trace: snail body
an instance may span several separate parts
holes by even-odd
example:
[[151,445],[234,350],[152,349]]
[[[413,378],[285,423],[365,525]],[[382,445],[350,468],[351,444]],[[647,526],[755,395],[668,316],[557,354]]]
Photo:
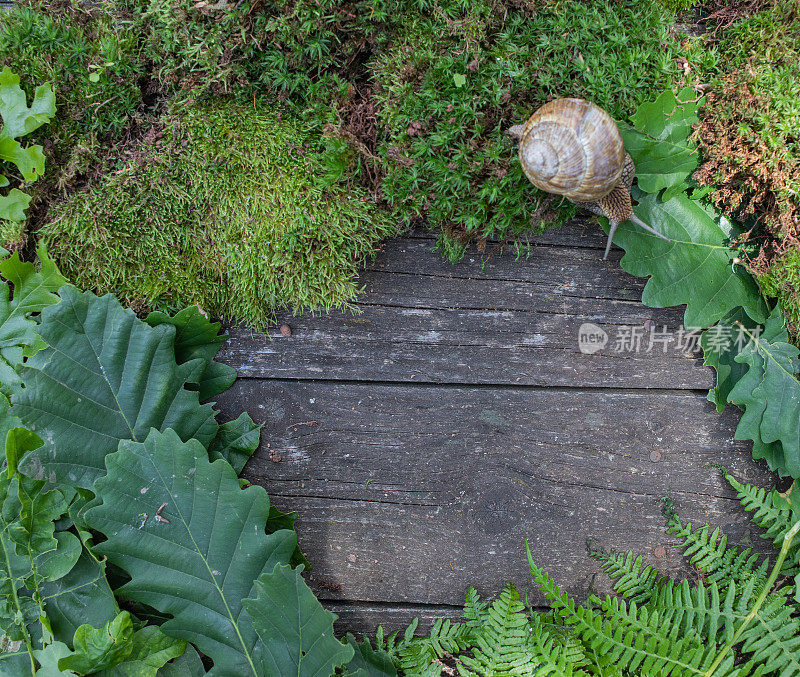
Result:
[[635,164],[625,149],[616,123],[602,108],[582,99],[569,98],[550,101],[534,112],[524,125],[518,125],[508,130],[509,134],[519,139],[519,158],[526,177],[538,188],[546,192],[561,195],[591,212],[609,218],[610,230],[604,257],[608,255],[614,233],[619,223],[629,220],[662,239],[669,240],[633,215],[630,192],[635,172]]

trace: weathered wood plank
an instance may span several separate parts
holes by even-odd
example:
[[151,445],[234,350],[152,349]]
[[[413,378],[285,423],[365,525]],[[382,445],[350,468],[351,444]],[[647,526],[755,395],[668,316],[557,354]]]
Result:
[[[377,604],[353,602],[345,602],[326,600],[324,606],[338,615],[338,620],[334,622],[334,629],[338,637],[348,632],[355,634],[358,640],[361,641],[361,633],[366,633],[373,641],[378,625],[388,632],[405,629],[415,617],[419,620],[418,633],[427,631],[434,622],[441,618],[449,618],[454,621],[463,621],[462,608],[454,606],[432,605],[407,605]],[[313,585],[314,574],[308,576]]]
[[[518,260],[510,253],[491,258],[484,266],[476,255],[452,266],[431,249],[433,241],[427,237],[408,237],[391,241],[362,279],[366,289],[359,302],[362,314],[334,312],[326,315],[280,316],[278,322],[291,324],[293,336],[284,339],[276,328],[267,334],[255,334],[236,328],[220,359],[236,367],[241,377],[319,378],[324,379],[476,384],[513,383],[526,385],[657,388],[665,384],[674,388],[705,389],[713,385],[713,373],[686,349],[675,333],[683,322],[681,309],[647,309],[640,301],[643,282],[622,272],[616,262],[604,262],[593,248],[574,249],[558,245],[537,248],[528,260]],[[596,355],[583,355],[578,348],[578,330],[585,321],[597,324],[608,334],[609,344]],[[639,353],[619,344],[630,330],[643,336]],[[667,344],[650,341],[650,334],[662,332],[665,328],[674,334]]]
[[[522,237],[520,241],[527,242],[532,247],[557,245],[578,248],[588,248],[604,250],[607,236],[600,227],[595,217],[579,217],[570,221],[562,227],[557,227],[540,234],[532,234],[526,237]],[[416,227],[402,235],[414,239],[426,239],[435,242],[436,238],[435,232],[423,227]],[[491,254],[498,249],[495,245],[501,244],[499,240],[491,237],[487,242],[487,247],[483,254]],[[468,255],[473,256],[477,250],[476,244],[471,244],[468,250]],[[613,256],[619,259],[622,252],[616,248],[612,248]],[[512,250],[514,246],[505,244],[505,250]]]
[[[368,602],[459,605],[467,586],[474,583],[483,594],[497,592],[508,579],[530,593],[523,541],[527,537],[537,558],[570,591],[582,595],[598,568],[585,555],[586,538],[597,537],[599,545],[653,554],[658,546],[666,546],[666,557],[658,562],[665,571],[679,570],[682,561],[663,535],[660,498],[672,495],[684,517],[722,526],[736,542],[747,532],[745,517],[709,463],[723,463],[744,479],[767,482],[767,473],[753,462],[744,444],[732,442],[736,419],[734,412],[719,416],[700,394],[678,391],[640,391],[404,385],[242,379],[221,400],[221,407],[232,415],[244,409],[265,425],[264,444],[245,470],[245,477],[267,488],[279,508],[299,511],[299,540],[315,566],[315,589],[322,598]],[[534,593],[532,603],[544,601]]]

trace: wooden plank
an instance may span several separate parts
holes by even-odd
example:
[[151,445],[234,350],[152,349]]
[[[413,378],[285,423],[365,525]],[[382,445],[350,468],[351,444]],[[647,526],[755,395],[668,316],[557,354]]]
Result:
[[[417,634],[427,631],[436,620],[442,618],[449,618],[454,621],[463,621],[462,608],[454,606],[434,605],[402,605],[331,601],[325,601],[324,606],[339,617],[334,623],[335,634],[340,637],[351,631],[360,642],[362,633],[366,633],[374,644],[375,632],[380,625],[387,633],[396,630],[404,630],[416,617],[419,621]],[[313,585],[314,574],[308,576]]]
[[[520,241],[529,245],[533,248],[543,246],[565,246],[575,248],[588,248],[604,250],[607,236],[602,230],[595,217],[579,217],[570,221],[563,226],[550,229],[543,233],[521,236]],[[423,227],[417,227],[405,232],[402,236],[414,239],[426,239],[435,242],[436,232]],[[502,244],[497,238],[488,238],[487,247],[483,254],[491,254],[498,249],[497,245]],[[618,260],[622,252],[617,248],[613,248],[609,258],[614,257]],[[477,252],[476,244],[471,244],[468,249],[468,256],[474,256]],[[505,244],[505,248],[508,252],[514,249],[514,245]]]
[[[713,373],[679,343],[676,332],[682,324],[682,309],[648,309],[640,303],[643,282],[622,272],[616,262],[604,262],[595,248],[574,248],[557,245],[536,248],[528,260],[517,260],[509,251],[482,264],[476,255],[452,266],[431,249],[433,241],[427,237],[408,237],[390,241],[361,280],[366,289],[359,302],[362,314],[336,312],[325,315],[279,316],[278,324],[287,322],[294,334],[285,339],[276,328],[265,334],[253,334],[245,329],[235,329],[220,358],[235,367],[242,377],[309,378],[376,381],[479,384],[502,383],[551,386],[658,388],[665,384],[675,388],[706,389],[713,385]],[[578,348],[578,331],[585,321],[598,325],[609,336],[609,344],[595,355],[583,355]],[[619,344],[627,331],[637,331],[643,338],[639,353]],[[673,334],[666,346],[649,340],[650,333],[666,329]]]
[[[550,389],[523,387],[479,387],[241,379],[219,400],[228,417],[247,409],[256,421],[265,421],[264,443],[245,470],[246,478],[267,488],[278,508],[300,512],[297,528],[301,544],[315,566],[315,589],[322,598],[392,604],[459,605],[470,583],[484,594],[497,593],[508,579],[531,594],[523,541],[528,538],[537,560],[573,593],[583,595],[599,569],[585,554],[586,538],[598,538],[597,545],[641,552],[651,561],[659,545],[667,549],[659,567],[669,572],[684,571],[680,557],[663,534],[660,499],[671,495],[685,518],[720,525],[736,541],[749,536],[745,515],[709,463],[723,463],[744,480],[766,483],[769,475],[752,460],[746,446],[732,441],[737,416],[732,411],[719,416],[700,394],[681,391]],[[538,594],[531,595],[534,605],[544,602]]]

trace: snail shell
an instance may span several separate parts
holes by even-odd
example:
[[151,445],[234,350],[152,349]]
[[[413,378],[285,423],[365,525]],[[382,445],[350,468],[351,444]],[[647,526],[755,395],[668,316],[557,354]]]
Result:
[[615,122],[603,109],[583,99],[567,98],[552,101],[539,108],[525,123],[519,145],[519,156],[524,173],[537,188],[550,193],[560,194],[575,202],[593,202],[610,193],[619,182],[625,163],[625,152],[622,139]]

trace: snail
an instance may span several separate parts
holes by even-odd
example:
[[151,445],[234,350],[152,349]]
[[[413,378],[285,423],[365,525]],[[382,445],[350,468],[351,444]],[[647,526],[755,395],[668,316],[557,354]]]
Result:
[[538,188],[546,192],[562,195],[588,211],[609,218],[610,228],[604,258],[608,256],[615,231],[620,223],[629,220],[651,233],[665,240],[670,240],[642,221],[633,213],[630,191],[635,173],[635,164],[624,148],[622,138],[615,122],[603,109],[583,99],[566,98],[548,102],[536,111],[524,125],[516,125],[506,132],[519,140],[519,157],[525,175]]

